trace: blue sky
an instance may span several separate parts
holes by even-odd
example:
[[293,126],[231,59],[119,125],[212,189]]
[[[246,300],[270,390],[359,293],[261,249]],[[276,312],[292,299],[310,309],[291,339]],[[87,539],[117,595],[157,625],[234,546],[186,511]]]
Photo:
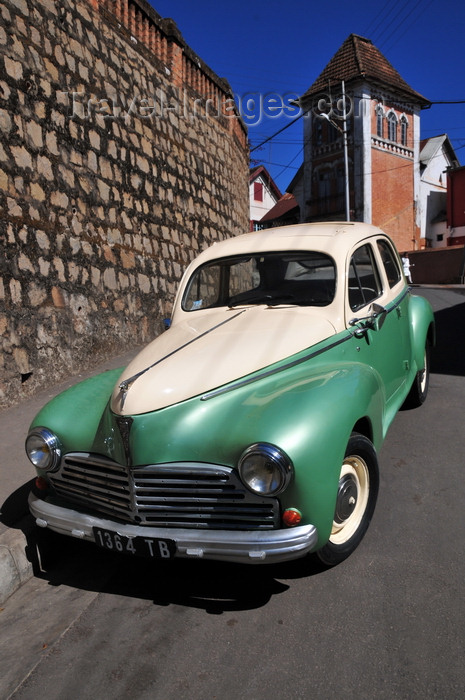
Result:
[[[276,93],[282,96],[300,95],[308,89],[349,34],[356,33],[371,39],[411,87],[431,101],[463,100],[464,104],[438,104],[421,113],[421,138],[447,133],[461,163],[465,163],[465,57],[462,38],[465,21],[465,4],[460,0],[394,0],[377,4],[367,0],[351,2],[335,0],[290,0],[286,3],[274,0],[258,3],[242,0],[227,2],[220,0],[152,0],[151,4],[162,17],[173,17],[188,44],[219,76],[226,77],[245,108],[252,93],[267,94]],[[302,119],[281,134],[251,154],[253,164],[265,164],[283,193],[302,162]],[[248,128],[252,148],[291,122],[289,108],[279,117],[263,117]]]

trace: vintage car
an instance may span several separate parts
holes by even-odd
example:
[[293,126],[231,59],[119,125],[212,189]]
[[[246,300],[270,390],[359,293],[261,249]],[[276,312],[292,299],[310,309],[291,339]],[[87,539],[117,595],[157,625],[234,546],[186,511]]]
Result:
[[76,385],[49,402],[32,422],[25,449],[38,474],[28,502],[37,525],[132,556],[201,558],[254,563],[285,561],[315,552],[327,566],[343,561],[359,544],[374,513],[379,481],[377,453],[396,414],[402,405],[420,406],[428,391],[430,347],[434,344],[434,317],[427,300],[410,292],[393,242],[379,229],[368,224],[338,222],[295,225],[251,233],[222,241],[205,250],[188,268],[180,284],[168,329],[141,351],[126,369],[106,372]]

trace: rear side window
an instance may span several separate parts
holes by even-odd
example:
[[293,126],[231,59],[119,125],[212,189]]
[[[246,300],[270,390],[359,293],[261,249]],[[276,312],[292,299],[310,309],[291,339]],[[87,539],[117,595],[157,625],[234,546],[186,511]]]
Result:
[[394,287],[402,278],[401,272],[397,256],[392,247],[387,241],[379,239],[377,242],[378,249],[380,253],[390,288]]
[[348,280],[348,296],[350,308],[354,311],[368,304],[373,301],[381,295],[382,289],[379,272],[374,257],[373,251],[371,245],[367,244],[358,249],[353,255],[350,262]]

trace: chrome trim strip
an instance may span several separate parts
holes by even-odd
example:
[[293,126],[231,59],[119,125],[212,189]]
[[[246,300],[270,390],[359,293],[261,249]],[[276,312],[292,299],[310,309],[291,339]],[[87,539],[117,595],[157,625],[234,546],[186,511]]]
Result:
[[141,376],[151,369],[185,348],[227,323],[233,320],[246,311],[248,309],[243,309],[231,317],[219,323],[183,344],[174,350],[158,360],[146,368],[120,383],[118,388],[120,389],[121,395],[121,409],[123,408],[130,386]]
[[[233,382],[227,385],[203,394],[200,398],[201,401],[206,401],[216,397],[230,392],[238,388],[241,388],[255,382],[291,368],[309,360],[349,340],[355,336],[355,330],[336,341],[325,346],[315,351],[312,351],[300,358],[287,363],[281,366],[259,372],[253,376]],[[410,288],[407,287],[399,298],[386,311],[389,313],[398,307],[410,292]]]
[[399,298],[394,302],[393,302],[392,306],[388,308],[388,313],[393,310],[397,308],[402,302],[405,298],[411,292],[411,288],[410,287],[406,287],[406,288]]
[[281,372],[303,363],[321,354],[338,346],[354,337],[354,333],[350,333],[334,342],[329,344],[322,348],[312,351],[300,358],[291,361],[283,365],[259,372],[258,374],[233,382],[225,386],[206,393],[200,397],[201,401],[209,400],[223,394],[228,393],[234,390]]
[[28,500],[30,510],[38,526],[47,527],[58,533],[95,542],[92,529],[94,527],[110,530],[126,537],[158,538],[164,540],[173,540],[176,545],[176,558],[201,558],[243,563],[264,563],[286,561],[303,556],[316,548],[318,541],[316,526],[310,524],[293,528],[262,531],[230,531],[218,530],[202,531],[179,528],[151,528],[116,523],[110,520],[92,516],[70,509],[54,505],[38,498],[31,492]]

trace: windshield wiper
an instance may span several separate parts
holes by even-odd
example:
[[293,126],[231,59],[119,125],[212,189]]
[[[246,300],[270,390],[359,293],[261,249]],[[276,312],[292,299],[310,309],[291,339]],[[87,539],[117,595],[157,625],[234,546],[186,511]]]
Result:
[[265,305],[270,307],[288,303],[294,304],[295,297],[292,295],[278,295],[274,296],[270,294],[254,297],[246,298],[228,303],[228,308],[234,308],[238,306],[257,305]]

